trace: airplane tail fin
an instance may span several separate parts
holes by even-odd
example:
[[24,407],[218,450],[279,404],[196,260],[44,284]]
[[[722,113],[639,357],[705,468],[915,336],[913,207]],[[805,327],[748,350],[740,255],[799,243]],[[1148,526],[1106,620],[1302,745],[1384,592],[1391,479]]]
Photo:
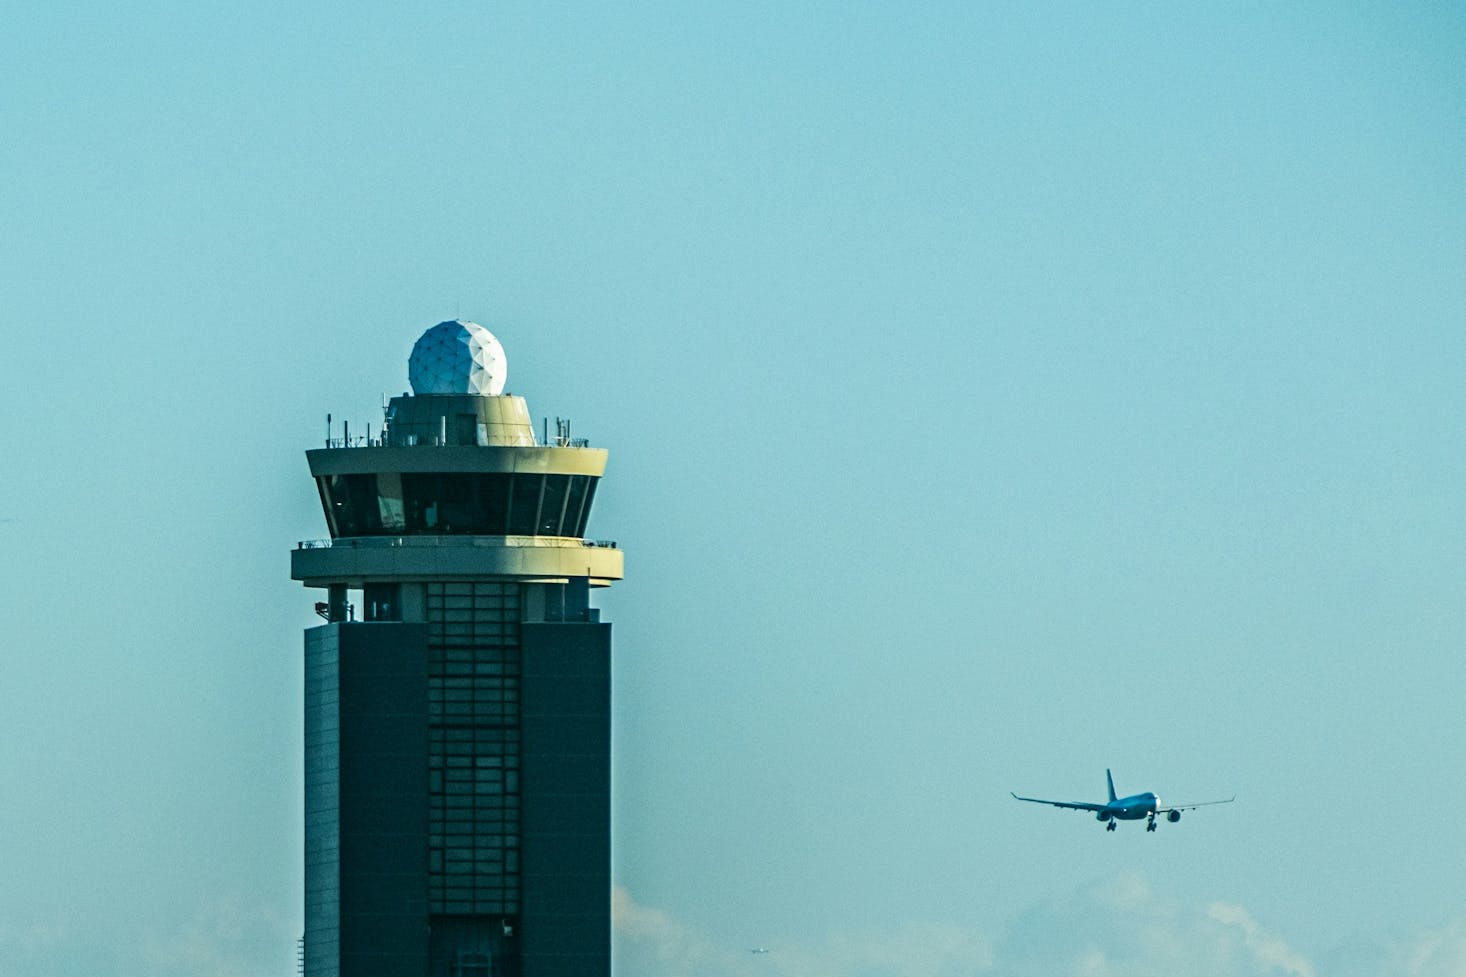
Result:
[[1117,798],[1110,770],[1108,768],[1106,772],[1109,799],[1111,802],[1115,801]]

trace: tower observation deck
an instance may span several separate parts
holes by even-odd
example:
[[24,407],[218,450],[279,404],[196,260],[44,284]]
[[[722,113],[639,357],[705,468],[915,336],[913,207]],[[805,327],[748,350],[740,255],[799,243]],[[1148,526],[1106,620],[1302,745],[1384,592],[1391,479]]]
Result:
[[306,632],[305,973],[312,977],[602,977],[609,975],[609,854],[610,626],[589,603],[590,590],[622,579],[622,554],[615,544],[586,538],[586,527],[608,453],[569,436],[568,423],[540,444],[523,398],[503,393],[506,357],[495,336],[478,324],[453,320],[435,325],[419,338],[408,364],[412,393],[390,400],[381,437],[334,441],[307,453],[331,539],[299,544],[292,554],[292,577],[327,594],[317,606],[327,623]]

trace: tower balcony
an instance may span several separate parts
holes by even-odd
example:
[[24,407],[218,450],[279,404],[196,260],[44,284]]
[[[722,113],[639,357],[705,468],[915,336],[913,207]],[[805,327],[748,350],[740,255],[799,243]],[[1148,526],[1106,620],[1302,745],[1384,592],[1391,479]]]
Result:
[[592,587],[606,587],[623,578],[623,552],[612,542],[563,537],[519,536],[422,535],[393,537],[354,537],[301,542],[291,554],[291,577],[310,587],[346,586],[357,589],[370,584],[439,581],[454,579],[503,579],[531,583],[566,583],[573,579],[587,580]]

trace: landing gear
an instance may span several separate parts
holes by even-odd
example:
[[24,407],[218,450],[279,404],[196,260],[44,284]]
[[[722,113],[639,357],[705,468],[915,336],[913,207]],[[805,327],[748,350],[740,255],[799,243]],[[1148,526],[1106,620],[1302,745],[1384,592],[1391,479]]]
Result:
[[1157,827],[1154,814],[1151,814],[1148,819],[1146,830],[1148,832],[1152,832],[1156,831]]
[[1114,821],[1109,821],[1106,826],[1106,831],[1115,831],[1117,828],[1117,823]]

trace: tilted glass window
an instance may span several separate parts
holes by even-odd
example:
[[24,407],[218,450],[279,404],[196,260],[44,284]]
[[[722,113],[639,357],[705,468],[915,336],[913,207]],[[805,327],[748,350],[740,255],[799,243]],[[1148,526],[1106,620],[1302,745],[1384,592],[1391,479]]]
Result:
[[570,476],[555,474],[545,475],[544,489],[541,502],[537,534],[555,536],[561,535],[567,495],[567,486]]
[[567,525],[565,535],[584,538],[594,496],[598,482],[598,478],[590,477],[585,477],[585,491],[584,500],[579,512],[578,518],[573,526]]
[[512,493],[508,529],[508,534],[521,535],[533,535],[535,532],[543,483],[543,476],[519,474],[515,476],[512,485]]
[[335,527],[335,533],[339,536],[375,535],[381,533],[381,523],[376,494],[376,476],[371,474],[323,476],[320,480],[323,502],[329,507],[328,522]]
[[597,478],[585,475],[506,473],[393,473],[320,476],[318,484],[334,537],[419,534],[583,536]]

